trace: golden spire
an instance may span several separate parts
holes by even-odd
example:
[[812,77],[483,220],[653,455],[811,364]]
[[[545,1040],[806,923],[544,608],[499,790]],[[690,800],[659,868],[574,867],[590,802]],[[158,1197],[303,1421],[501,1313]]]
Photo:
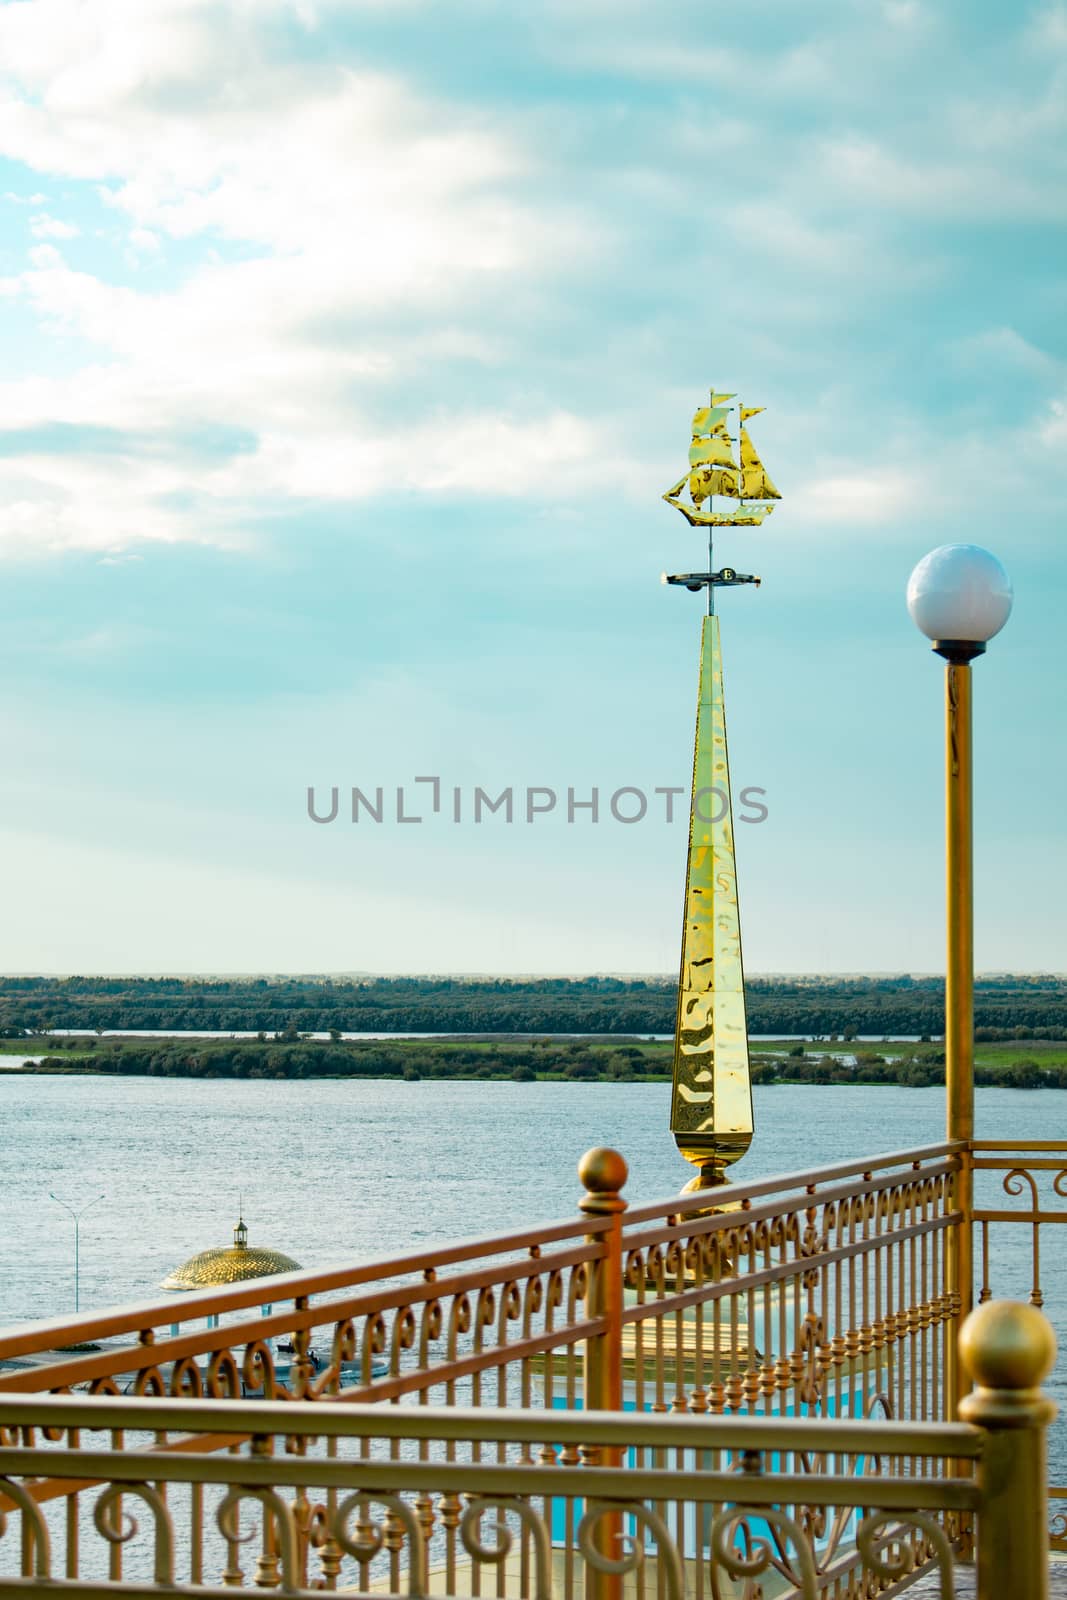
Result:
[[[673,1073],[671,1128],[681,1154],[700,1170],[688,1188],[710,1187],[725,1181],[725,1168],[744,1154],[752,1140],[754,1128],[719,626],[713,603],[715,588],[761,581],[728,567],[712,571],[712,531],[716,526],[759,526],[780,497],[743,424],[764,408],[738,406],[737,459],[727,424],[733,396],[711,390],[711,403],[693,414],[689,472],[662,497],[693,525],[708,528],[708,570],[665,576],[665,582],[708,593],[708,613],[703,622]],[[720,512],[713,507],[716,494],[726,503]]]

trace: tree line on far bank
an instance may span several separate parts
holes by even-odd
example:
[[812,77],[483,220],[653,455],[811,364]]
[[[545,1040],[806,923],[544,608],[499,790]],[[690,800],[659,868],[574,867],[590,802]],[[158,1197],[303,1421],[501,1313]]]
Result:
[[[61,1028],[121,1030],[317,1031],[495,1033],[667,1034],[673,1032],[677,991],[675,980],[614,978],[478,979],[438,977],[367,978],[71,978],[0,977],[0,1037]],[[944,980],[904,975],[893,977],[752,978],[748,984],[749,1032],[766,1036],[938,1035],[944,1029]],[[990,1041],[1032,1038],[1067,1039],[1067,979],[1048,975],[979,977],[975,992],[976,1038]]]
[[[22,1069],[28,1072],[75,1072],[217,1079],[397,1078],[415,1082],[421,1079],[612,1082],[667,1081],[671,1070],[670,1044],[563,1042],[550,1040],[484,1045],[415,1040],[392,1043],[288,1040],[280,1039],[246,1041],[137,1041],[57,1040],[42,1063]],[[753,1057],[751,1069],[753,1084],[840,1084],[938,1086],[945,1081],[944,1051],[936,1046],[913,1047],[893,1060],[872,1050],[859,1051],[854,1063],[798,1046],[775,1057]],[[976,1066],[974,1079],[978,1085],[1026,1088],[1067,1088],[1067,1065],[1045,1065],[1023,1057],[1000,1068]]]

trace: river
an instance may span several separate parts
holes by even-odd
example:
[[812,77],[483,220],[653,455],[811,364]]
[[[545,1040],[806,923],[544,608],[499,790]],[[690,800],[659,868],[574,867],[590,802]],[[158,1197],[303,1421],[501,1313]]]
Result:
[[[308,1268],[366,1259],[435,1241],[572,1215],[579,1195],[575,1164],[588,1146],[607,1143],[623,1151],[631,1167],[628,1198],[647,1202],[674,1193],[687,1175],[667,1129],[669,1096],[666,1084],[542,1083],[374,1080],[248,1081],[3,1074],[0,1078],[0,1325],[69,1312],[74,1304],[74,1229],[69,1215],[49,1197],[50,1190],[76,1209],[102,1194],[80,1226],[80,1297],[83,1310],[153,1296],[168,1271],[196,1250],[227,1244],[241,1203],[253,1243],[282,1249]],[[943,1136],[944,1093],[934,1088],[781,1085],[755,1088],[757,1135],[752,1149],[736,1170],[739,1178],[764,1176],[937,1141]],[[978,1134],[1022,1138],[1054,1135],[1067,1102],[1058,1091],[977,1090]],[[1050,1287],[1067,1263],[1067,1230],[1045,1229],[1043,1253],[1048,1304],[1056,1308]]]

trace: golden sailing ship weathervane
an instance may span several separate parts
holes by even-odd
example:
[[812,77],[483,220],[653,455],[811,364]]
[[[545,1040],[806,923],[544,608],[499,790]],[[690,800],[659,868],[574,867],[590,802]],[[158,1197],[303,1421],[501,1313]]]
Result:
[[[693,415],[689,472],[662,497],[694,526],[708,528],[708,571],[666,575],[662,581],[694,591],[707,590],[707,613],[703,622],[683,928],[674,1053],[671,1128],[682,1156],[700,1170],[685,1189],[698,1190],[725,1183],[725,1168],[744,1154],[752,1141],[754,1127],[719,628],[714,603],[715,588],[761,582],[730,567],[713,570],[713,529],[761,524],[780,496],[757,454],[744,423],[764,409],[738,406],[737,459],[728,425],[735,395],[711,392],[710,403]],[[716,496],[726,503],[721,511],[714,509]]]

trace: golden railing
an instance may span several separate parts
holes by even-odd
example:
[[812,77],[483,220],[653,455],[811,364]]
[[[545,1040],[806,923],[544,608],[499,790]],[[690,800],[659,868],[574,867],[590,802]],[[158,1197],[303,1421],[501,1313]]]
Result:
[[[1046,1302],[1047,1277],[1043,1274],[1042,1231],[1067,1222],[1067,1206],[1058,1203],[1067,1198],[1067,1140],[973,1141],[975,1182],[975,1208],[973,1212],[978,1303],[988,1302],[995,1293],[1023,1298],[1040,1309]],[[1054,1508],[1050,1523],[1050,1547],[1067,1553],[1067,1475],[1047,1491]],[[1061,1475],[1067,1463],[1067,1443],[1062,1426],[1056,1430],[1056,1465]],[[1067,1263],[1059,1251],[1052,1262],[1063,1305]],[[995,1249],[999,1237],[1004,1247]]]
[[[23,1561],[37,1560],[32,1506],[42,1506],[68,1578],[78,1573],[88,1486],[128,1483],[132,1450],[146,1484],[191,1484],[182,1537],[193,1551],[204,1535],[206,1486],[282,1484],[291,1490],[305,1578],[308,1548],[346,1551],[341,1529],[324,1532],[356,1465],[373,1464],[377,1489],[406,1494],[427,1548],[390,1524],[381,1549],[411,1573],[440,1556],[446,1593],[492,1567],[493,1593],[524,1595],[544,1534],[519,1510],[513,1570],[481,1550],[465,1496],[536,1494],[508,1473],[536,1470],[550,1520],[551,1571],[568,1596],[590,1563],[599,1600],[618,1600],[611,1569],[621,1532],[658,1544],[662,1508],[692,1594],[718,1596],[714,1566],[703,1572],[716,1518],[745,1498],[725,1493],[724,1477],[756,1480],[752,1502],[806,1531],[819,1595],[844,1596],[857,1574],[857,1514],[905,1509],[883,1485],[906,1480],[911,1509],[934,1508],[943,1537],[966,1536],[977,1501],[967,1465],[979,1447],[949,1419],[948,1354],[955,1346],[960,1301],[948,1288],[963,1221],[954,1196],[966,1146],[940,1144],[628,1208],[621,1195],[626,1163],[612,1151],[590,1152],[579,1169],[586,1188],[575,1219],[330,1271],[300,1272],[0,1333],[0,1417],[5,1450],[45,1450],[46,1458],[21,1455]],[[769,1541],[769,1581],[807,1593],[763,1510],[758,1524],[733,1517],[731,1538]],[[111,1582],[123,1574],[117,1496],[97,1503],[94,1527],[108,1547]],[[886,1561],[927,1562],[942,1545],[914,1519]],[[677,1570],[669,1551],[626,1590],[664,1600]],[[586,1516],[605,1486],[588,1473],[627,1473],[627,1505]],[[1000,1163],[1014,1176],[1022,1147],[976,1146],[976,1182]],[[397,1570],[364,1566],[353,1582],[397,1588]],[[93,1424],[109,1431],[110,1449],[86,1454],[82,1431]],[[688,1475],[657,1498],[644,1472]],[[314,1481],[291,1475],[293,1456],[326,1471]],[[263,1477],[232,1476],[246,1456]],[[207,1569],[191,1552],[190,1583]],[[976,1211],[979,1228],[1000,1217]]]
[[0,1537],[0,1588],[5,1595],[219,1595],[246,1582],[300,1596],[332,1590],[387,1594],[614,1600],[717,1600],[772,1592],[806,1599],[882,1592],[927,1566],[937,1567],[942,1597],[953,1594],[953,1544],[962,1515],[978,1517],[979,1593],[1037,1600],[1042,1595],[1043,1427],[1052,1408],[1035,1389],[1050,1361],[1051,1332],[1033,1309],[996,1305],[977,1312],[970,1364],[985,1385],[969,1398],[969,1425],[563,1412],[345,1404],[16,1396],[0,1400],[0,1513],[20,1512],[21,1548]]
[[[301,1272],[68,1319],[32,1323],[0,1333],[0,1394],[86,1389],[92,1394],[317,1400],[340,1396],[355,1403],[416,1399],[423,1404],[615,1409],[625,1403],[656,1412],[865,1415],[931,1420],[946,1417],[943,1373],[955,1305],[946,1292],[946,1263],[959,1218],[951,1200],[959,1153],[941,1145],[729,1187],[711,1215],[707,1193],[627,1209],[619,1192],[626,1170],[621,1158],[601,1151],[580,1168],[586,1190],[576,1219],[325,1272]],[[276,1345],[291,1341],[289,1361],[280,1363]]]

